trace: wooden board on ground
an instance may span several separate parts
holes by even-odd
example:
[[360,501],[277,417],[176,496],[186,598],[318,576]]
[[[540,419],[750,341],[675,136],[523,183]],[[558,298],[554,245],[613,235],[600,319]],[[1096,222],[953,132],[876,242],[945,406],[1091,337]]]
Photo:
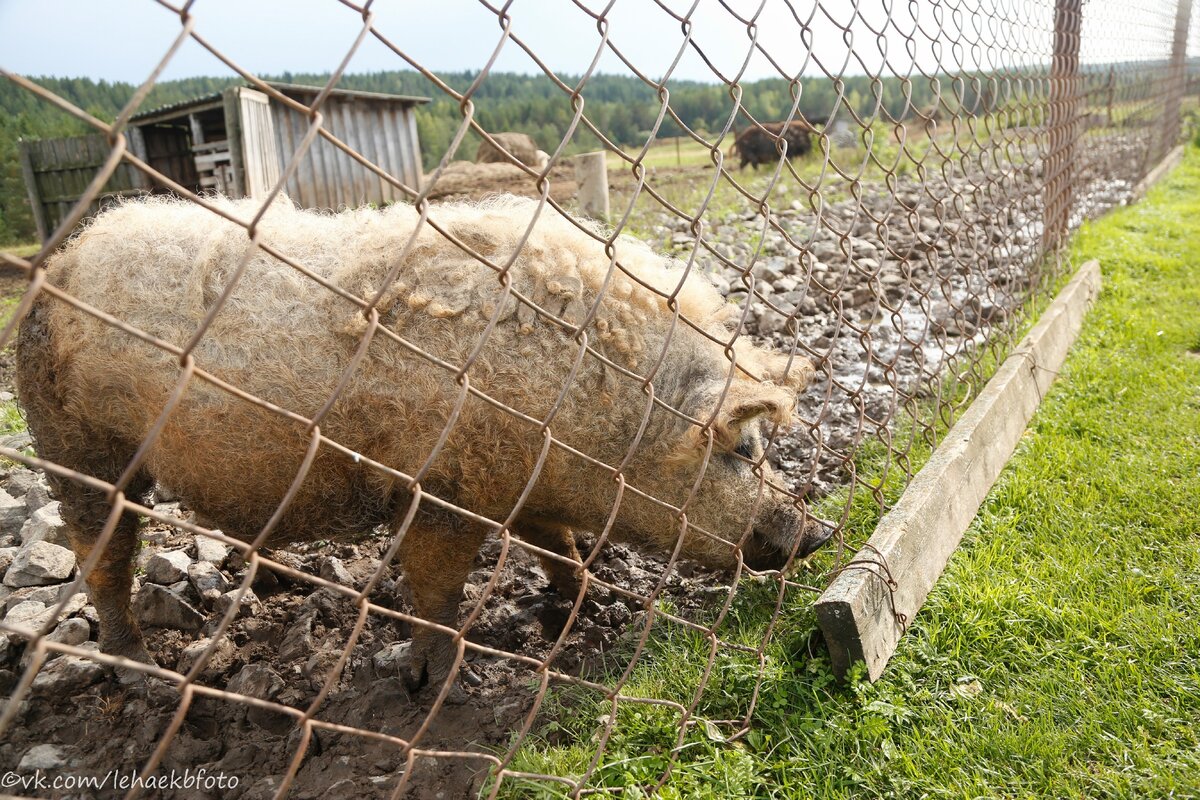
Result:
[[1099,262],[1091,261],[1084,264],[1002,366],[914,478],[896,505],[884,516],[868,542],[822,594],[817,603],[818,618],[831,653],[835,673],[843,677],[853,663],[864,660],[870,680],[878,679],[907,626],[915,617],[1000,472],[1012,454],[1047,389],[1053,381],[1081,327],[1084,316],[1098,294],[1101,282]]

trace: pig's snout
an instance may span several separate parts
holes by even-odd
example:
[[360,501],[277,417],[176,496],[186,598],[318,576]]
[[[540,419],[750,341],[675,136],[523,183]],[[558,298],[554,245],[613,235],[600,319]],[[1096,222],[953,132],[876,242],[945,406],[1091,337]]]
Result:
[[756,570],[782,569],[793,555],[797,558],[806,558],[831,539],[836,530],[835,524],[808,516],[790,506],[780,506],[763,516],[756,525],[752,539],[744,550],[744,558],[747,565]]

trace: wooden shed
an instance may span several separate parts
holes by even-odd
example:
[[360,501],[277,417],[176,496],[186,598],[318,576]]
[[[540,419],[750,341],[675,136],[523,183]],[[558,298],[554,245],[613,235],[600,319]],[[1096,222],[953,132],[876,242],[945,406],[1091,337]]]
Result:
[[[241,86],[138,114],[131,119],[127,134],[131,152],[160,172],[195,193],[217,191],[231,197],[262,197],[277,181],[308,130],[309,118],[255,89]],[[414,109],[428,98],[334,89],[323,103],[324,128],[358,153],[410,187],[420,188],[422,166]],[[83,192],[110,151],[104,136],[96,135],[21,142],[22,167],[35,219],[43,241],[53,232]],[[403,193],[318,135],[287,181],[285,191],[299,206],[326,209],[403,200]],[[123,162],[105,187],[104,195],[90,210],[95,214],[108,198],[170,190]],[[306,106],[311,104],[321,88],[271,82],[270,87]]]

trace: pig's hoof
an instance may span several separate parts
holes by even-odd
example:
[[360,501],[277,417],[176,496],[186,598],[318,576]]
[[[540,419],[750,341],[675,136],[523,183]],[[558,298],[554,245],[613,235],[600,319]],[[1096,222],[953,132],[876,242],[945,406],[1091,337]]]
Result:
[[[122,657],[129,660],[155,666],[156,663],[145,647],[143,642],[139,639],[132,641],[127,640],[117,644],[101,642],[101,651],[110,655]],[[135,684],[142,681],[148,673],[131,666],[118,666],[113,669],[120,684],[127,685]]]
[[[451,647],[425,649],[413,643],[406,652],[398,658],[400,676],[409,692],[414,694],[427,686],[439,686],[448,676],[454,661],[454,651]],[[474,674],[464,662],[459,669],[459,677],[471,685],[478,685],[465,676]],[[475,680],[482,681],[476,677]]]
[[462,682],[471,687],[480,687],[483,683],[483,678],[468,665],[465,663],[460,666],[459,677]]

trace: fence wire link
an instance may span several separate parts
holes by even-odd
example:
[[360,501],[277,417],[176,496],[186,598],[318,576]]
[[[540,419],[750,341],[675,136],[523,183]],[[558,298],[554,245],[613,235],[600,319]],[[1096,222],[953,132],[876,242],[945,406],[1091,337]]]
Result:
[[[61,494],[102,498],[103,520],[69,582],[51,590],[5,584],[0,767],[17,770],[24,753],[38,743],[74,748],[79,771],[135,770],[144,780],[169,768],[240,774],[249,796],[582,796],[606,793],[610,741],[632,713],[666,722],[651,793],[669,782],[696,737],[732,744],[752,730],[762,686],[778,668],[787,627],[827,582],[843,570],[867,570],[892,587],[901,579],[864,539],[947,429],[971,401],[1070,262],[1066,238],[1085,220],[1132,200],[1140,183],[1180,140],[1198,85],[1188,58],[1190,0],[932,0],[909,4],[641,0],[637,25],[654,30],[661,72],[642,63],[627,9],[614,4],[560,3],[553,10],[481,1],[464,12],[494,25],[494,44],[466,86],[426,64],[402,26],[385,26],[369,3],[333,4],[357,22],[356,38],[309,103],[242,67],[207,24],[205,5],[159,3],[179,33],[111,124],[30,78],[2,71],[23,90],[77,118],[106,139],[94,176],[33,256],[0,255],[30,281],[0,339],[8,346],[36,303],[71,309],[178,366],[131,454],[109,474],[56,462],[38,449],[0,445],[0,456],[44,474]],[[66,289],[48,270],[120,169],[246,233],[222,283],[182,342],[141,326]],[[253,205],[230,206],[152,165],[130,142],[138,113],[183,44],[199,45],[241,82],[300,115],[307,125]],[[252,410],[263,428],[242,438],[248,447],[288,435],[297,468],[259,529],[228,535],[138,477],[196,397]],[[302,402],[225,378],[212,345],[262,263],[285,265],[301,285],[336,298],[361,318],[336,378]],[[413,230],[374,286],[345,286],[266,223],[308,152],[331,145],[364,180],[373,176],[415,211]],[[215,561],[217,596],[139,573],[137,595],[170,592],[190,601],[196,624],[146,628],[150,665],[62,634],[70,616],[91,618],[107,547],[121,541],[123,518],[144,517],[142,562],[172,550],[218,545],[230,553]],[[446,143],[414,181],[377,164],[384,156],[354,149],[327,103],[352,80],[355,56],[368,42],[393,53],[396,68],[418,72],[435,101]],[[344,437],[346,405],[371,360],[386,352],[414,374],[443,376],[435,425],[416,459],[386,462]],[[429,236],[496,281],[475,340],[450,348],[397,322],[398,292],[413,310],[454,300],[454,275],[441,296],[398,287]],[[359,538],[289,544],[289,527],[333,457],[392,489],[391,523]],[[542,159],[530,164],[489,123],[485,90],[503,59],[519,53],[566,111]],[[480,408],[506,419],[489,469],[520,474],[517,489],[498,514],[495,505],[449,490],[439,476]],[[565,219],[607,264],[594,286],[538,292],[520,277],[551,219]],[[454,617],[421,615],[400,569],[416,548],[431,547],[430,520],[452,532],[445,552],[418,561],[430,569],[480,544]],[[813,381],[789,413],[762,427],[763,442],[732,453],[722,418],[749,384],[785,384],[812,363]],[[758,525],[779,496],[809,532],[825,517],[835,529],[833,547],[804,559],[799,540],[781,568],[752,568]],[[562,364],[548,365],[530,354],[504,354],[529,381],[556,380],[548,401],[523,404],[491,380],[502,326],[518,324],[556,343]],[[581,436],[573,419],[581,377],[599,372],[635,400],[604,412],[627,421],[619,451]],[[447,202],[507,190],[531,198],[506,250],[446,214]],[[613,297],[651,297],[661,347],[623,360],[602,310]],[[522,14],[558,14],[595,32],[578,42],[578,74],[555,72],[526,35]],[[685,491],[662,494],[632,465],[685,426],[696,444]],[[617,67],[643,85],[648,128],[622,139],[605,107],[587,101]],[[611,204],[606,226],[586,221],[571,161],[591,141],[606,151]],[[552,487],[582,503],[605,502],[593,531],[538,518],[563,462],[595,477],[595,487]],[[752,487],[755,500],[737,525],[707,526],[703,496],[720,468]],[[420,687],[402,680],[415,631],[445,642],[449,671]],[[670,521],[665,547],[626,540],[628,508],[651,508]],[[719,101],[703,126],[682,109],[695,84],[676,77],[703,64]],[[627,263],[631,235],[679,261],[665,284]],[[664,652],[686,646],[695,661],[672,695],[648,678]],[[696,281],[710,281],[734,322],[725,334],[686,295]],[[105,741],[76,740],[55,718],[66,701]],[[536,769],[545,747],[575,747],[569,767],[550,775]],[[477,140],[499,152],[500,172],[484,174],[465,150]],[[699,566],[687,554],[724,549],[728,570]],[[680,349],[721,354],[677,375]],[[784,367],[765,373],[751,344],[786,355]],[[508,463],[507,430],[529,442],[524,463]],[[710,381],[708,405],[683,404],[681,390]],[[744,620],[757,614],[759,640],[746,639]],[[389,420],[363,419],[361,425],[385,428]]]

